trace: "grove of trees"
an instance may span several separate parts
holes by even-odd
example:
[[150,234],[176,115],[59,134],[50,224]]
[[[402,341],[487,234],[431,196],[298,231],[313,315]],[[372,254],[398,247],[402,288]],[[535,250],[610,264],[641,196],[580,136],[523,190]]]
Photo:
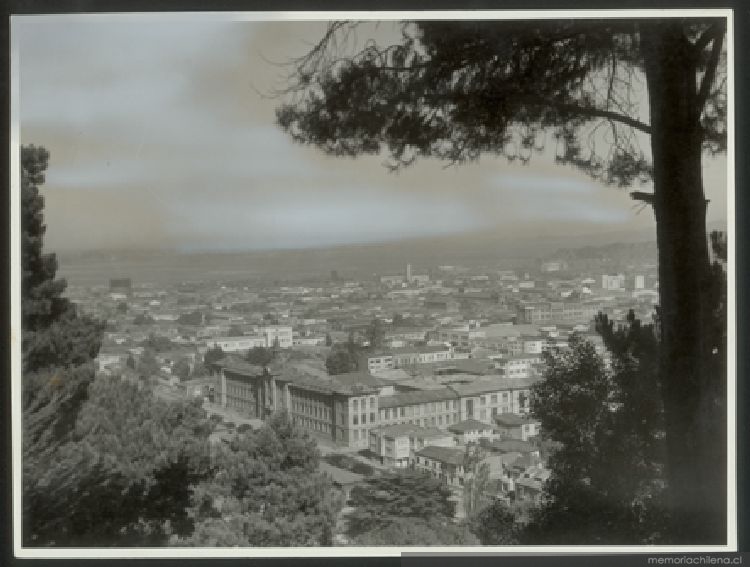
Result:
[[[63,296],[66,284],[56,277],[55,255],[43,253],[43,200],[39,192],[50,155],[46,150],[31,146],[21,148],[23,285],[22,512],[22,542],[27,547],[148,547],[170,545],[331,545],[333,522],[341,502],[329,479],[317,471],[319,456],[314,442],[293,425],[285,414],[274,415],[260,430],[235,433],[228,444],[211,442],[217,421],[208,419],[198,400],[166,401],[156,396],[149,379],[96,375],[94,361],[100,347],[103,328],[99,322],[78,315],[74,305]],[[153,357],[155,344],[148,344],[146,355]],[[219,348],[212,356],[223,356]]]

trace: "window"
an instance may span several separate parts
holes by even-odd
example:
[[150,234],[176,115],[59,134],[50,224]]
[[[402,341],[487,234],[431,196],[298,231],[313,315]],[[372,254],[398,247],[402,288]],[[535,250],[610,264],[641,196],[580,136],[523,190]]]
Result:
[[480,399],[480,405],[486,405],[487,401],[487,397],[485,396],[481,396]]
[[406,408],[403,407],[399,408],[399,417],[405,417],[405,409]]
[[492,394],[491,397],[491,403],[495,404],[496,402],[497,404],[497,394]]
[[375,408],[376,402],[376,401],[375,397],[370,397],[370,408],[373,409]]
[[370,415],[370,422],[371,424],[375,423],[376,419],[376,414],[373,412],[371,412]]
[[359,421],[358,420],[358,415],[356,414],[354,415],[353,416],[353,425],[358,425]]
[[367,414],[363,413],[361,416],[361,421],[362,425],[365,425],[367,422]]
[[358,400],[354,399],[352,402],[353,411],[356,413],[359,411],[359,404]]

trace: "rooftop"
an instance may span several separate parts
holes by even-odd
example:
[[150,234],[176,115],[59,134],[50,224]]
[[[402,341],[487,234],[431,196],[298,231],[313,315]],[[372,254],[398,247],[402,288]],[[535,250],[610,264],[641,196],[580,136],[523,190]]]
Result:
[[497,424],[501,426],[518,426],[530,423],[538,423],[538,420],[528,418],[524,416],[518,414],[508,413],[502,413],[495,416],[494,415],[494,419]]
[[499,375],[495,375],[481,378],[469,383],[461,383],[453,384],[449,387],[462,396],[471,395],[476,395],[493,392],[511,390],[526,389],[539,380],[538,378],[511,378]]
[[528,454],[537,450],[532,444],[521,440],[513,439],[505,439],[491,442],[489,447],[494,450],[505,453],[510,452],[518,452],[524,454]]
[[461,465],[464,463],[465,453],[463,449],[447,447],[428,446],[415,453],[416,455],[455,465]]
[[476,431],[493,430],[494,428],[492,425],[484,423],[474,419],[468,419],[452,425],[447,428],[450,431],[456,433],[464,433],[472,431]]
[[440,388],[442,389],[425,390],[401,393],[390,396],[381,396],[379,400],[379,408],[386,408],[407,405],[414,405],[422,403],[447,400],[452,399],[458,399],[458,394],[449,388]]
[[396,425],[385,426],[372,431],[376,431],[385,436],[394,436],[411,435],[424,438],[431,437],[445,437],[448,435],[446,432],[436,428],[427,428],[411,424],[398,424]]

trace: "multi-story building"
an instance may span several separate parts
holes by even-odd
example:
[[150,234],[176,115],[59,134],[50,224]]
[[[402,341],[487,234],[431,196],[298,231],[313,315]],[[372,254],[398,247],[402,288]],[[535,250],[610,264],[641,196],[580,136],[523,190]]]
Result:
[[497,437],[497,433],[495,429],[492,425],[478,421],[474,419],[468,419],[452,425],[448,426],[447,430],[454,434],[457,445],[463,445],[477,442],[481,439],[485,439],[492,440]]
[[221,404],[241,412],[249,417],[264,418],[275,411],[286,410],[296,424],[315,435],[324,437],[340,445],[365,449],[370,446],[370,434],[372,430],[399,424],[443,429],[468,419],[476,419],[489,425],[498,413],[528,413],[529,388],[533,380],[509,379],[497,375],[482,377],[468,383],[454,383],[448,386],[433,384],[432,388],[397,393],[393,382],[364,372],[358,372],[327,377],[301,374],[291,369],[287,371],[259,367],[238,361],[224,360],[214,364],[220,373],[218,389]]
[[234,352],[245,351],[257,347],[266,347],[267,343],[264,337],[247,335],[249,336],[222,337],[210,338],[206,341],[207,348],[220,348],[225,352]]
[[424,427],[445,427],[453,423],[458,423],[461,419],[458,394],[452,388],[447,387],[443,388],[399,393],[390,396],[385,396],[380,398],[380,423],[385,425],[406,424],[418,425]]
[[433,332],[434,340],[444,343],[448,343],[454,346],[470,348],[486,337],[485,331],[478,329],[472,329],[465,326],[464,327],[444,329],[440,328]]
[[522,352],[526,354],[541,354],[547,343],[547,338],[542,336],[534,336],[522,335],[520,340],[522,344]]
[[535,367],[543,362],[540,354],[518,354],[495,361],[496,372],[500,375],[509,378],[529,378],[533,376]]
[[625,288],[626,279],[624,274],[611,275],[603,274],[602,277],[602,289],[609,291],[624,290]]
[[454,446],[453,436],[446,432],[435,428],[425,428],[409,424],[403,424],[382,427],[370,430],[370,451],[379,457],[384,465],[400,468],[408,467],[411,454],[427,446],[437,446],[450,447]]
[[465,456],[465,450],[461,448],[427,446],[419,451],[415,452],[411,460],[411,467],[418,471],[420,471],[443,481],[450,486],[455,487],[460,487],[464,485],[465,479],[465,472],[464,468]]
[[291,326],[283,325],[266,325],[268,326],[263,326],[258,329],[259,334],[265,338],[266,343],[264,346],[268,347],[277,346],[284,348],[291,348],[293,345],[293,330]]
[[522,302],[518,304],[516,316],[518,324],[536,324],[554,322],[587,322],[594,318],[601,308],[600,304],[563,301],[556,302],[546,301],[540,302]]
[[511,413],[503,413],[495,415],[494,420],[496,428],[500,437],[508,439],[519,439],[527,442],[530,437],[538,435],[540,431],[540,423],[538,420],[531,418],[527,415],[519,415]]
[[454,384],[449,387],[456,392],[460,399],[460,412],[462,419],[475,419],[490,424],[495,416],[502,413],[515,413],[524,414],[529,413],[530,387],[536,380],[532,378],[522,379],[523,378],[510,379],[494,376],[476,380],[465,384]]

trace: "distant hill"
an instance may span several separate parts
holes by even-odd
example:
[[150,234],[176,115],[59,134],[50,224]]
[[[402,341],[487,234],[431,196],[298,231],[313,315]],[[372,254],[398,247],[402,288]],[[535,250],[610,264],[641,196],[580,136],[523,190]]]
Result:
[[642,263],[651,262],[656,263],[658,256],[656,242],[652,241],[626,243],[620,242],[597,246],[587,246],[579,248],[563,248],[550,255],[548,259],[571,261],[580,260],[598,260],[603,262],[628,263]]
[[[523,270],[532,269],[540,259],[563,259],[574,265],[570,267],[586,271],[603,265],[615,269],[620,265],[656,263],[656,247],[652,230],[516,237],[505,235],[479,233],[368,244],[346,245],[315,249],[207,251],[191,252],[172,250],[105,250],[65,251],[58,254],[61,275],[72,283],[84,285],[106,284],[112,277],[131,277],[134,283],[153,282],[174,282],[204,280],[223,281],[253,280],[292,281],[298,278],[327,278],[334,269],[341,278],[369,279],[375,274],[403,273],[407,263],[411,263],[415,273],[422,273],[442,264]],[[722,224],[708,229],[723,229]],[[600,246],[590,246],[590,242],[598,242]]]

